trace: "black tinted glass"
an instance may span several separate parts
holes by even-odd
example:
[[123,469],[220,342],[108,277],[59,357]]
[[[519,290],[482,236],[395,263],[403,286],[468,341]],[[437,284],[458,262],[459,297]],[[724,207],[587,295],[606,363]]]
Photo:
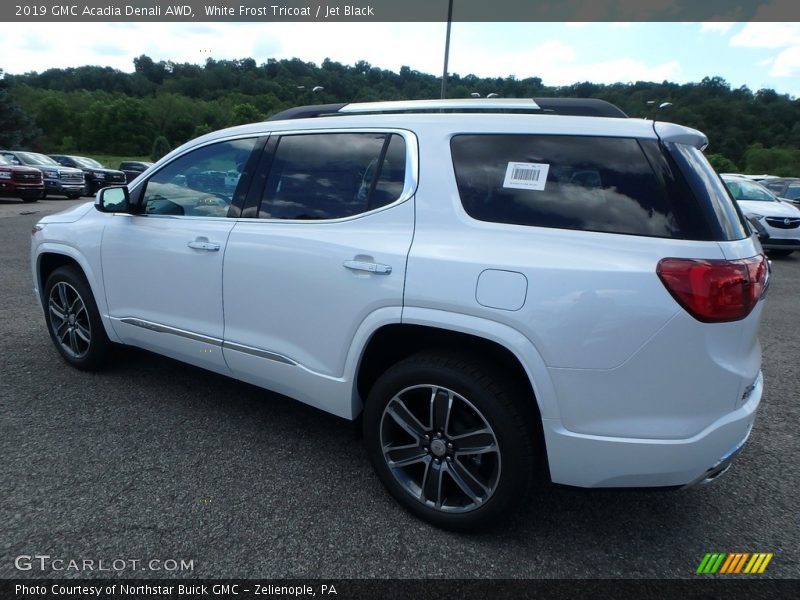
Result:
[[313,220],[342,218],[359,214],[390,204],[401,197],[405,178],[405,142],[402,136],[394,134],[364,133],[323,133],[288,136],[281,138],[276,151],[259,211],[259,218]]
[[664,237],[686,237],[680,217],[674,210],[663,184],[650,165],[637,140],[626,138],[538,135],[458,135],[451,140],[451,147],[459,192],[466,213],[479,220],[523,225]]
[[734,203],[723,182],[700,150],[688,145],[669,142],[666,146],[692,190],[698,202],[706,212],[708,221],[715,229],[715,239],[722,241],[743,239],[748,236],[747,228],[743,217]]

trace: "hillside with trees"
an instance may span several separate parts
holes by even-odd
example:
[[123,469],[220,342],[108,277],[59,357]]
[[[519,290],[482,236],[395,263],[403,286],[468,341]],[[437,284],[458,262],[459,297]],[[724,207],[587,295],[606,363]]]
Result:
[[[259,65],[251,58],[236,60],[209,60],[203,65],[155,61],[144,55],[134,59],[134,73],[127,73],[107,67],[89,66],[7,76],[0,80],[0,139],[4,146],[21,144],[37,150],[140,156],[161,153],[201,134],[228,126],[261,120],[287,107],[317,103],[439,98],[441,78],[402,67],[398,73],[374,67],[364,60],[350,66],[326,59],[320,66],[297,59],[271,60]],[[545,86],[540,78],[487,78],[453,75],[448,80],[448,97],[459,98],[495,93],[505,98],[547,96],[602,98],[620,106],[629,116],[653,118],[659,105],[668,101],[672,106],[659,110],[656,117],[704,130],[711,142],[708,151],[714,165],[724,171],[767,172],[777,175],[800,175],[800,100],[765,89],[753,91],[746,87],[733,89],[723,78],[711,77],[689,84],[642,82],[603,84],[583,82],[561,87]]]

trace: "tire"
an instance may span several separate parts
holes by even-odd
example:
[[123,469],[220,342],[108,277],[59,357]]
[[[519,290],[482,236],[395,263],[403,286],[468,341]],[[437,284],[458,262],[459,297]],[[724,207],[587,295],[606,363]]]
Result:
[[444,351],[417,354],[394,365],[381,376],[370,391],[363,415],[364,439],[370,459],[380,480],[395,499],[413,514],[441,528],[458,531],[472,531],[488,528],[510,514],[525,498],[533,480],[539,444],[532,398],[527,398],[498,370],[472,357]]
[[769,255],[777,257],[785,257],[791,255],[794,251],[792,250],[778,249],[776,250],[769,250],[767,251]]
[[30,203],[37,202],[39,198],[35,196],[29,196],[25,197],[22,197],[21,200],[25,203]]
[[77,199],[81,197],[81,194],[68,194],[67,197],[69,199]]
[[50,336],[56,348],[67,363],[81,370],[95,370],[101,368],[109,357],[113,346],[107,336],[90,288],[83,274],[75,267],[65,266],[55,269],[47,280],[44,290],[44,304],[45,318]]

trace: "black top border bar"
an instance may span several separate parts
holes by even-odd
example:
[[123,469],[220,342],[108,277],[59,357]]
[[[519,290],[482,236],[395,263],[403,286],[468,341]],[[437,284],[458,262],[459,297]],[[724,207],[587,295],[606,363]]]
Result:
[[[348,22],[443,22],[447,20],[449,0],[173,0],[33,0],[5,0],[0,5],[0,21],[21,22]],[[453,0],[452,21],[460,22],[687,22],[800,21],[800,2],[788,0],[495,0]]]

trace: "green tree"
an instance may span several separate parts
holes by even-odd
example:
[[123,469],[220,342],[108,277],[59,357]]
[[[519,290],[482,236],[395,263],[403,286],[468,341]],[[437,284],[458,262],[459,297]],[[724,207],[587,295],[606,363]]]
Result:
[[796,148],[778,147],[765,148],[759,143],[749,146],[745,152],[745,172],[753,174],[761,174],[766,173],[781,176],[796,176],[800,174],[800,149]]
[[[241,123],[252,122],[298,104],[438,98],[442,78],[403,66],[398,73],[375,67],[362,60],[348,66],[326,58],[320,66],[297,59],[284,60],[270,59],[259,65],[250,57],[236,60],[207,60],[204,65],[157,61],[143,55],[134,60],[135,73],[127,73],[106,67],[91,66],[5,76],[0,85],[5,92],[0,109],[0,127],[18,132],[14,144],[21,144],[19,133],[26,135],[25,144],[52,148],[65,147],[69,137],[75,141],[75,151],[101,151],[113,154],[148,154],[159,135],[178,145],[199,133]],[[452,73],[448,83],[448,97],[495,93],[507,98],[556,97],[594,97],[614,103],[631,117],[657,118],[699,129],[709,137],[711,152],[741,167],[761,172],[798,174],[791,150],[800,147],[800,101],[768,89],[753,91],[745,86],[734,89],[722,77],[707,77],[699,82],[684,84],[644,81],[601,84],[587,81],[565,86],[548,86],[537,76],[519,79],[513,76],[479,77],[473,74]],[[8,98],[34,119],[44,133],[38,140],[35,127],[8,104]],[[665,110],[654,110],[665,101],[673,105]],[[322,86],[325,90],[312,93],[313,86]]]
[[157,136],[154,141],[151,152],[150,157],[154,162],[158,160],[165,155],[170,152],[171,148],[169,143],[167,139],[163,136]]
[[729,173],[738,172],[739,170],[735,163],[726,157],[720,154],[707,154],[707,158],[711,164],[718,173]]
[[0,147],[9,148],[17,148],[26,147],[34,143],[40,133],[33,120],[12,98],[8,93],[7,84],[3,76],[4,71],[0,70]]
[[263,120],[264,117],[252,103],[242,103],[241,104],[237,104],[233,107],[231,119],[231,125],[247,124]]

